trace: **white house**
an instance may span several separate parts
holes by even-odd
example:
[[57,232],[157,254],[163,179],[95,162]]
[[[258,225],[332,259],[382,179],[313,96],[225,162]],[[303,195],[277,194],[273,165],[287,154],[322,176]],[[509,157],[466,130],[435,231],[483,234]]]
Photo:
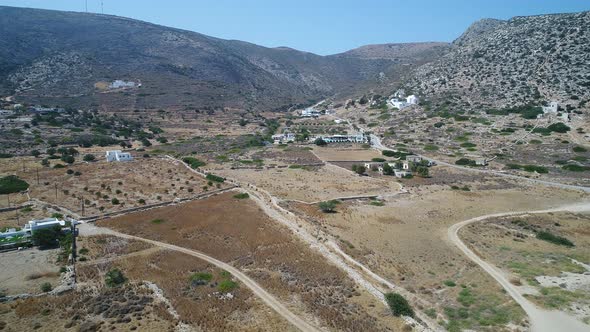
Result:
[[406,98],[407,103],[411,105],[415,105],[419,103],[419,98],[415,95],[411,95]]
[[302,111],[301,114],[302,117],[317,117],[321,115],[321,112],[314,109],[315,108],[310,107]]
[[422,161],[422,157],[415,155],[407,155],[406,158],[407,161],[411,162],[418,163]]
[[281,144],[289,142],[294,142],[295,140],[296,135],[293,133],[283,133],[285,134],[280,134],[272,135],[272,137],[274,144]]
[[552,101],[548,106],[543,106],[542,109],[543,113],[546,114],[551,113],[553,114],[557,114],[559,105],[558,104],[556,101]]
[[412,175],[411,171],[405,170],[399,170],[395,169],[394,172],[395,176],[399,178],[408,177],[406,176]]
[[364,164],[365,169],[369,170],[373,170],[374,168],[378,170],[379,170],[380,168],[382,173],[382,168],[384,163],[382,162],[369,162]]
[[124,89],[133,88],[141,86],[141,85],[142,84],[131,81],[117,80],[114,80],[109,86],[110,89]]
[[121,150],[114,150],[112,151],[106,151],[106,158],[107,162],[112,162],[117,161],[121,162],[122,161],[129,161],[133,160],[133,158],[130,153],[124,152],[119,151]]
[[62,227],[66,227],[66,221],[55,218],[44,218],[46,219],[34,220],[29,221],[24,227],[23,230],[27,235],[32,235],[36,231],[42,229],[51,228],[57,226]]
[[392,98],[389,102],[391,106],[400,110],[408,106],[410,105],[405,101],[403,101],[397,98]]

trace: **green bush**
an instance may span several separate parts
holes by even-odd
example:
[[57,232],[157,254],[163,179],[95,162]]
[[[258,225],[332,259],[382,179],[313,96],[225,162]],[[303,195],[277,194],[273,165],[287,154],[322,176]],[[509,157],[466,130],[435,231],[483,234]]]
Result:
[[220,183],[223,183],[225,180],[225,178],[214,175],[209,173],[209,174],[206,175],[206,179],[212,181]]
[[571,128],[563,123],[561,122],[557,122],[559,123],[555,123],[548,126],[547,129],[553,132],[561,133],[565,133],[571,130]]
[[384,162],[387,161],[383,158],[372,158],[372,161],[375,162]]
[[48,282],[44,282],[46,283],[42,283],[40,287],[41,291],[45,293],[48,292],[50,292],[53,288],[51,284]]
[[156,224],[161,224],[165,222],[165,220],[161,219],[155,219],[151,220],[151,223]]
[[575,246],[573,242],[572,242],[568,239],[564,237],[558,236],[547,231],[542,231],[537,233],[536,237],[541,240],[543,240],[554,244],[559,245],[570,247],[574,247]]
[[25,190],[29,188],[29,184],[25,181],[19,178],[15,175],[11,175],[0,178],[0,194],[7,194],[20,192]]
[[449,287],[455,287],[456,285],[457,284],[453,281],[451,280],[447,280],[443,282],[443,284]]
[[414,317],[414,312],[407,300],[401,295],[396,293],[387,293],[384,295],[387,303],[390,309],[395,316],[405,316]]
[[234,198],[239,199],[245,199],[249,198],[249,194],[247,193],[239,193],[241,194],[237,194],[233,196]]
[[238,287],[238,284],[235,282],[231,280],[222,280],[218,285],[218,290],[223,293],[232,291],[233,290]]
[[186,157],[181,160],[184,162],[192,168],[195,169],[206,165],[206,163],[196,158],[192,157]]
[[61,227],[56,226],[49,228],[45,228],[37,230],[32,234],[32,239],[34,244],[39,246],[41,248],[50,248],[57,247],[61,238],[62,238]]
[[573,151],[578,153],[582,153],[587,152],[587,149],[581,146],[575,146],[574,148],[573,146]]
[[331,213],[335,212],[335,209],[338,203],[336,201],[332,200],[330,201],[328,201],[320,202],[318,205],[321,211],[325,213]]
[[191,282],[200,281],[209,282],[211,281],[213,277],[212,274],[204,272],[199,272],[197,273],[193,273],[189,278],[189,279]]
[[125,283],[127,279],[126,279],[121,270],[114,268],[107,272],[105,276],[105,284],[109,287],[116,287]]
[[563,166],[562,165],[562,169],[569,171],[578,172],[589,171],[590,169],[590,167],[588,166],[582,166],[574,164],[568,164]]

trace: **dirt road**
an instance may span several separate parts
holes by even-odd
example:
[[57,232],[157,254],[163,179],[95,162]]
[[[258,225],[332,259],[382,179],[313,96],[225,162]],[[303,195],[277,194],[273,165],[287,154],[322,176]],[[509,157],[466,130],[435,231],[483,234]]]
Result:
[[80,235],[87,236],[99,235],[103,234],[115,236],[123,238],[142,241],[158,247],[167,249],[179,252],[199,258],[227,271],[246,286],[258,297],[266,304],[297,328],[302,331],[311,332],[320,330],[305,321],[301,318],[294,314],[278,300],[265,290],[253,280],[239,270],[228,264],[197,251],[161,242],[134,236],[122,233],[109,229],[100,227],[87,223],[79,224],[79,229]]
[[538,214],[561,211],[576,212],[586,212],[590,211],[590,203],[580,203],[544,210],[498,213],[481,216],[460,222],[451,226],[448,230],[447,234],[450,241],[454,244],[471,260],[477,264],[486,272],[494,278],[523,309],[528,315],[531,325],[532,332],[552,332],[557,331],[580,332],[588,332],[590,327],[566,313],[559,311],[550,311],[539,308],[524,297],[515,286],[511,284],[502,271],[493,265],[483,260],[470,249],[465,244],[459,237],[458,233],[461,228],[470,224],[492,218],[528,214]]

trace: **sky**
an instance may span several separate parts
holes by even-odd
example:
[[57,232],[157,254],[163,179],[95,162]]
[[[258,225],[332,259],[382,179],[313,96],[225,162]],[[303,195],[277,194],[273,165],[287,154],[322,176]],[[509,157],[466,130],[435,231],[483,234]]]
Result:
[[[590,1],[586,0],[419,0],[415,1],[381,0],[205,0],[102,0],[104,13],[128,17],[163,25],[189,30],[220,38],[242,40],[270,47],[285,46],[322,55],[334,54],[368,44],[431,41],[443,41],[450,42],[459,36],[474,21],[484,18],[506,19],[516,16],[571,12],[590,10]],[[1,0],[0,5],[74,11],[85,11],[85,1],[88,3],[88,11],[101,13],[101,0]]]

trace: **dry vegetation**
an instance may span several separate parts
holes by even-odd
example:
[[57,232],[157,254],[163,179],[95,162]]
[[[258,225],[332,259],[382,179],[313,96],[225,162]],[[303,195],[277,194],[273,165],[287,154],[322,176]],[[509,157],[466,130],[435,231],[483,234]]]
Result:
[[[587,321],[590,316],[590,276],[590,242],[588,238],[590,231],[590,217],[586,214],[560,213],[552,213],[540,215],[528,215],[490,219],[484,223],[472,224],[461,231],[460,236],[481,256],[509,273],[513,284],[519,287],[522,293],[527,294],[531,300],[550,309],[559,309],[568,311]],[[574,243],[573,247],[566,246],[544,241],[535,236],[542,231],[566,238]]]
[[448,328],[454,330],[461,328],[477,328],[483,330],[496,331],[507,323],[524,324],[524,313],[501,289],[496,282],[465,257],[451,244],[446,240],[446,230],[452,224],[473,217],[493,212],[542,208],[565,203],[581,197],[579,193],[544,188],[540,189],[498,189],[473,192],[448,190],[435,185],[412,190],[412,194],[386,199],[377,204],[367,200],[352,201],[340,204],[336,209],[336,213],[324,214],[315,206],[290,202],[289,208],[307,220],[312,225],[317,225],[340,241],[341,247],[371,269],[428,301],[432,305],[419,308],[429,315],[445,320]]
[[[384,309],[381,304],[348,279],[344,273],[336,267],[326,263],[321,256],[296,239],[286,230],[267,217],[251,201],[235,199],[231,194],[224,194],[199,201],[123,216],[100,222],[99,224],[127,233],[198,250],[242,269],[273,294],[277,296],[303,314],[318,318],[322,324],[336,330],[354,330],[365,329],[374,331],[394,329],[404,324],[390,315],[383,315]],[[142,269],[149,269],[150,264],[142,264]]]

